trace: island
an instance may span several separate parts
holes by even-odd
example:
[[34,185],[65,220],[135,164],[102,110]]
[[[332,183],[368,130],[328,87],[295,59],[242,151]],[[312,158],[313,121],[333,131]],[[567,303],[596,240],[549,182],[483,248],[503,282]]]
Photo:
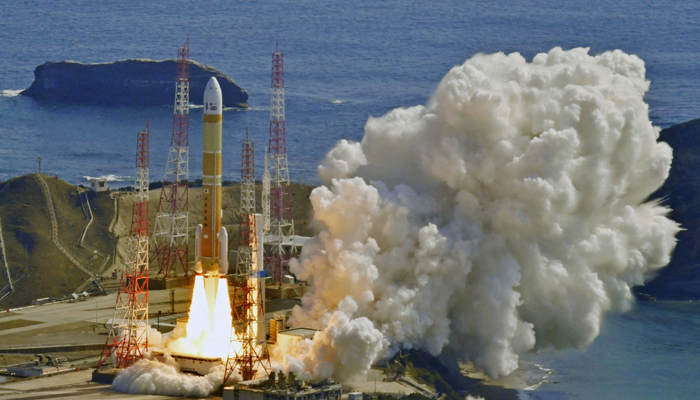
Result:
[[[90,64],[71,61],[48,62],[36,67],[34,72],[35,78],[31,86],[19,94],[44,102],[115,106],[161,106],[174,104],[175,84],[177,73],[177,60],[173,59],[157,61],[146,59],[128,59],[114,62]],[[248,92],[236,84],[232,78],[210,66],[203,65],[191,60],[189,64],[190,84],[190,101],[195,103],[202,98],[206,83],[212,76],[217,78],[222,90],[224,107],[248,108]]]
[[643,286],[636,287],[636,291],[643,298],[665,300],[700,300],[700,241],[700,177],[697,172],[700,168],[700,118],[690,121],[674,125],[661,130],[659,140],[667,142],[673,148],[674,156],[669,176],[662,187],[650,197],[671,208],[670,217],[685,229],[677,234],[677,246],[667,267],[661,269],[655,278]]

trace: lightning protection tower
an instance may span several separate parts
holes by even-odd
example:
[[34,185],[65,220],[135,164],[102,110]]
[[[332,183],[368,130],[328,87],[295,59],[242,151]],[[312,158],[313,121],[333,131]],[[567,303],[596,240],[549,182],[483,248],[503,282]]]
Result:
[[177,74],[174,109],[173,130],[165,174],[161,190],[153,238],[155,248],[153,255],[159,266],[159,274],[166,278],[175,273],[178,264],[188,276],[188,238],[189,216],[188,186],[189,172],[189,65],[189,38],[183,47],[178,49]]
[[279,47],[277,44],[272,59],[270,125],[269,148],[269,155],[271,182],[270,195],[271,204],[270,209],[270,232],[267,241],[270,247],[269,262],[275,283],[281,283],[292,251],[294,251],[294,226],[291,193],[287,157],[285,130],[284,72],[283,67],[283,54],[279,51]]
[[148,322],[149,221],[149,123],[137,136],[136,171],[131,229],[128,239],[126,264],[121,274],[120,285],[110,331],[98,365],[98,369],[111,358],[113,365],[117,368],[126,368],[142,357],[148,348],[147,332]]
[[270,372],[270,361],[265,349],[264,314],[264,305],[263,282],[260,271],[262,270],[262,250],[258,239],[262,237],[259,214],[254,214],[255,204],[254,148],[246,127],[246,138],[242,145],[241,192],[238,258],[235,281],[236,285],[232,307],[236,334],[232,337],[230,349],[236,349],[236,354],[227,358],[225,369],[224,382],[226,382],[236,368],[245,380],[249,380],[254,377],[259,368],[263,368],[266,372]]
[[252,258],[252,253],[251,240],[250,236],[253,232],[251,230],[250,216],[255,213],[255,186],[254,163],[254,144],[250,140],[247,126],[245,140],[242,145],[241,182],[240,184],[241,192],[239,216],[239,242],[237,260],[236,274],[239,275],[247,274],[250,269]]
[[269,234],[270,230],[270,184],[271,178],[268,167],[269,161],[268,147],[265,148],[264,170],[262,182],[262,191],[261,195],[262,199],[263,230],[264,234]]

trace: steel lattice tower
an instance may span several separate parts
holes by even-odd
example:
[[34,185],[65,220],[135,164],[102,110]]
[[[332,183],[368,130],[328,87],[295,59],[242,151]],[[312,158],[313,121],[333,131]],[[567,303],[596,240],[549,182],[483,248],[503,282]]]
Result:
[[262,290],[264,283],[261,278],[262,264],[262,252],[259,247],[258,238],[262,237],[260,214],[246,214],[242,214],[241,229],[249,233],[240,235],[239,250],[243,245],[250,249],[250,258],[246,269],[236,276],[232,311],[234,324],[236,325],[229,350],[236,349],[234,355],[227,358],[225,369],[224,382],[228,381],[236,368],[244,380],[251,380],[261,368],[268,374],[272,369],[266,347],[264,323],[264,295]]
[[246,137],[242,145],[241,181],[240,184],[241,192],[239,216],[239,242],[237,260],[236,275],[246,274],[250,269],[252,261],[251,233],[252,235],[251,225],[249,220],[251,215],[255,213],[255,184],[254,161],[254,144],[250,141],[248,129],[246,127]]
[[283,67],[283,54],[279,51],[279,47],[277,44],[272,59],[269,155],[271,180],[270,197],[271,204],[270,209],[270,233],[266,242],[271,246],[269,261],[275,283],[281,283],[291,253],[294,249],[294,226],[291,193],[287,157],[285,130],[284,72]]
[[261,286],[263,282],[260,275],[262,269],[261,260],[262,251],[259,247],[258,238],[262,236],[262,229],[255,223],[260,220],[260,215],[255,215],[255,193],[254,148],[246,127],[246,138],[242,145],[240,221],[239,233],[238,257],[235,280],[236,287],[234,291],[233,310],[234,323],[238,324],[236,336],[232,338],[230,347],[238,350],[233,357],[229,356],[226,363],[224,381],[225,383],[237,367],[244,380],[252,379],[259,368],[263,368],[267,373],[270,369],[270,361],[258,339],[261,338],[264,345],[264,328],[261,323],[264,319],[264,300]]
[[270,230],[270,184],[271,178],[268,167],[269,161],[268,147],[265,148],[265,153],[264,170],[262,182],[262,191],[261,195],[262,199],[263,230],[264,234],[269,234]]
[[113,356],[113,365],[118,368],[126,368],[142,357],[148,348],[147,332],[148,322],[149,222],[149,123],[137,136],[136,171],[132,212],[132,223],[127,248],[127,262],[121,275],[120,284],[115,310],[112,321],[112,326],[98,365],[98,369],[109,359]]
[[189,216],[188,186],[189,172],[189,38],[183,47],[178,49],[177,74],[174,109],[173,131],[163,184],[161,190],[153,238],[154,242],[154,258],[158,263],[160,273],[166,278],[175,272],[175,268],[179,264],[188,276],[188,238]]

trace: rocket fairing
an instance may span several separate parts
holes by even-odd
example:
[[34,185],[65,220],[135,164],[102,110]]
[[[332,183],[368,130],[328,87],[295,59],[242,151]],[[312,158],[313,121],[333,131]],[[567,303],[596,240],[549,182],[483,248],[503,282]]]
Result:
[[[196,251],[195,258],[199,260],[201,265],[196,265],[195,270],[199,273],[216,275],[221,273],[219,269],[222,264],[228,267],[227,254],[219,252],[222,250],[226,251],[226,245],[223,250],[220,241],[228,239],[225,230],[221,226],[222,209],[221,205],[222,193],[221,184],[222,156],[222,95],[220,86],[216,78],[212,77],[208,82],[204,91],[203,130],[203,194],[203,215],[201,232],[197,232],[200,236],[195,239],[201,244]],[[224,270],[223,275],[228,272]]]

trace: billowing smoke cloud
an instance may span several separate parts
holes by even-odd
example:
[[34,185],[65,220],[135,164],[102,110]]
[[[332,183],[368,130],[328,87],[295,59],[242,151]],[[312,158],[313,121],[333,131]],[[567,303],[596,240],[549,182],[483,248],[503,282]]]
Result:
[[606,312],[628,310],[633,299],[629,288],[642,284],[649,273],[668,264],[679,226],[667,217],[668,209],[645,199],[666,180],[673,156],[669,146],[657,141],[659,130],[651,124],[643,97],[648,88],[643,60],[616,50],[592,57],[583,47],[567,51],[557,48],[528,62],[520,54],[477,55],[447,73],[427,105],[396,109],[381,117],[368,119],[361,143],[342,141],[329,153],[318,172],[327,185],[313,190],[311,197],[316,219],[323,226],[318,236],[305,246],[299,261],[292,261],[291,270],[301,279],[314,283],[300,308],[294,309],[293,325],[322,328],[313,343],[303,342],[278,358],[285,367],[300,374],[345,378],[366,370],[375,361],[402,348],[422,349],[436,355],[448,349],[498,378],[517,369],[519,356],[536,348],[583,348],[596,339]]
[[[186,354],[200,354],[203,346],[198,338],[194,340],[188,339],[183,329],[179,327],[173,331],[162,335],[161,333],[151,327],[147,327],[148,342],[150,352],[156,351],[164,354],[165,360],[156,360],[152,353],[148,353],[144,359],[121,371],[112,384],[111,389],[125,393],[193,397],[207,397],[221,387],[224,377],[224,364],[212,368],[206,376],[199,376],[183,373],[174,359],[169,355],[173,352],[178,352]],[[235,373],[229,378],[228,385],[241,380],[241,376]]]
[[110,388],[124,393],[135,394],[146,394],[191,397],[206,397],[220,387],[223,380],[224,372],[224,366],[215,367],[207,376],[198,376],[181,373],[176,363],[169,358],[170,362],[164,363],[155,360],[143,359],[119,373]]

